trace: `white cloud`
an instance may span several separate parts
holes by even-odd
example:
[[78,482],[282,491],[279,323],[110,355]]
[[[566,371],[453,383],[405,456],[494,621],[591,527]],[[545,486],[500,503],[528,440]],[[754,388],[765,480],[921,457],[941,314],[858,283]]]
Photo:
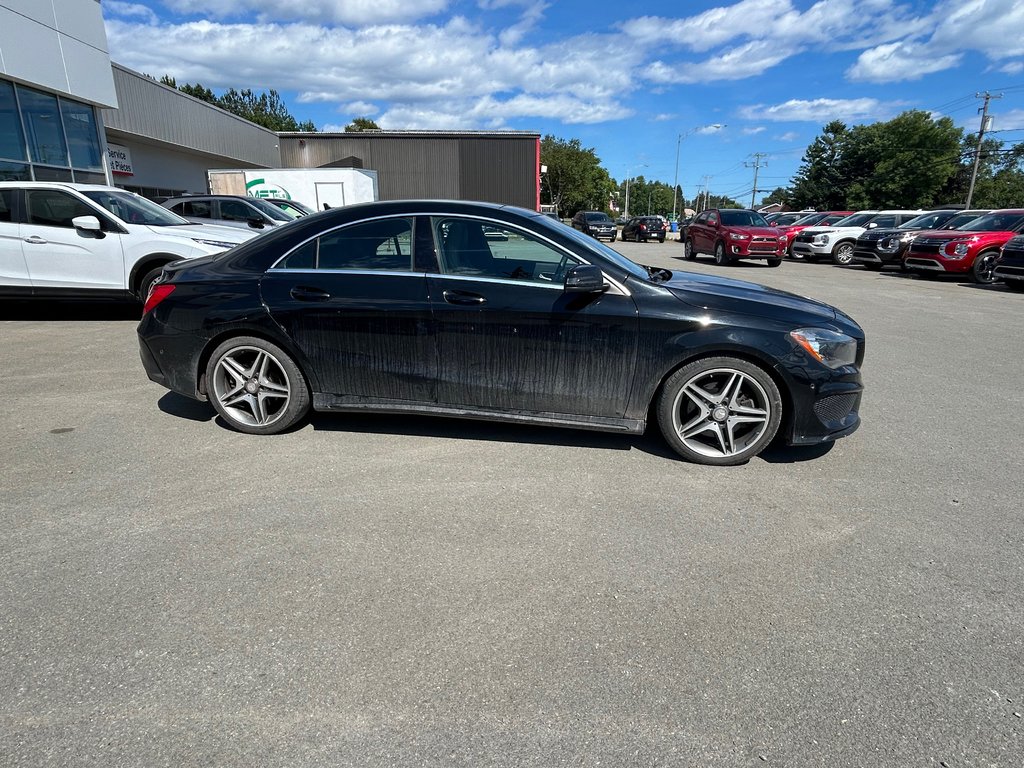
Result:
[[895,102],[882,102],[874,98],[842,99],[819,98],[811,100],[793,99],[780,104],[770,106],[762,104],[746,106],[739,110],[742,117],[749,120],[765,120],[781,122],[796,121],[823,123],[834,119],[847,120],[883,119],[892,115],[901,105]]
[[447,9],[449,0],[318,0],[306,3],[298,2],[269,3],[264,0],[164,0],[164,4],[174,12],[217,19],[254,19],[259,22],[290,21],[309,23],[335,23],[353,25],[382,24],[393,22],[410,22],[433,16]]
[[105,0],[103,4],[103,11],[109,15],[127,18],[140,18],[149,24],[156,24],[159,20],[155,12],[150,8],[142,4],[127,2],[120,0]]
[[1015,75],[1024,72],[1024,62],[1020,61],[1014,61],[1016,62],[1011,62],[999,68],[1000,71],[1006,74]]
[[757,126],[755,127],[750,127],[744,128],[741,132],[745,135],[755,135],[763,132],[767,129],[763,126]]
[[936,57],[929,46],[904,42],[897,42],[876,47],[862,53],[855,64],[848,69],[846,74],[850,80],[882,83],[921,79],[924,75],[955,67],[961,61],[961,54],[952,54]]
[[[1005,130],[1017,130],[1024,129],[1024,109],[1016,109],[1001,113],[994,110],[993,117],[993,129],[998,131]],[[978,126],[975,126],[975,132]]]
[[790,142],[794,141],[799,138],[799,134],[794,131],[790,131],[779,135],[774,136],[773,139],[778,141],[785,142]]
[[338,112],[349,113],[355,116],[363,116],[361,117],[371,116],[379,112],[379,107],[372,103],[364,101],[355,101],[350,103],[338,106]]
[[705,81],[738,80],[761,74],[790,56],[790,52],[770,42],[751,42],[700,62],[672,66],[660,61],[652,63],[645,71],[647,78],[656,83],[670,84],[696,83]]

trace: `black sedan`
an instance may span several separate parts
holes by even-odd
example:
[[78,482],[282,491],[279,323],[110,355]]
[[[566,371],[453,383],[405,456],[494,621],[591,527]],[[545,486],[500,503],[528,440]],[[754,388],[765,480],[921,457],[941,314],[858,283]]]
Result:
[[1024,291],[1024,235],[1020,235],[1008,241],[1003,247],[994,264],[993,275],[996,280],[1001,280],[1009,288],[1016,291]]
[[650,413],[674,451],[694,462],[721,465],[738,464],[760,453],[777,435],[790,444],[815,444],[847,435],[858,429],[864,333],[853,320],[829,305],[750,283],[637,265],[603,244],[541,214],[515,208],[464,202],[400,201],[349,206],[306,216],[217,256],[171,264],[150,293],[138,331],[143,364],[150,379],[191,398],[209,400],[228,426],[251,434],[278,434],[302,420],[309,410],[420,413],[632,433],[643,433]]

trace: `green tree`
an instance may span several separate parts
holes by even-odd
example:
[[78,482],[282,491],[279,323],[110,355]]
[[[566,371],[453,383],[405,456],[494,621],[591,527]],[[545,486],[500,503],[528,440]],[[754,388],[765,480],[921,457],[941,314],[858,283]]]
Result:
[[790,206],[791,191],[788,188],[778,187],[768,194],[761,202],[761,206],[765,206],[777,203],[786,207]]
[[546,166],[546,172],[542,174],[541,202],[556,206],[558,211],[570,215],[579,210],[607,210],[611,192],[614,186],[606,170],[601,166],[600,161],[592,148],[583,148],[579,139],[565,140],[546,134],[541,141],[541,164]]
[[212,90],[198,83],[177,85],[175,78],[165,75],[159,81],[193,97],[217,106],[254,123],[274,131],[287,132],[313,132],[317,130],[313,122],[308,120],[300,123],[291,115],[277,91],[272,89],[267,92],[256,93],[250,89],[238,90],[230,87],[221,97],[216,96]]
[[825,209],[840,209],[845,205],[847,182],[842,163],[843,153],[848,135],[847,126],[842,121],[834,120],[824,126],[823,131],[805,151],[801,166],[793,180],[790,204],[795,208],[815,207]]
[[344,128],[344,132],[358,132],[374,130],[380,130],[379,125],[371,119],[366,117],[356,117]]

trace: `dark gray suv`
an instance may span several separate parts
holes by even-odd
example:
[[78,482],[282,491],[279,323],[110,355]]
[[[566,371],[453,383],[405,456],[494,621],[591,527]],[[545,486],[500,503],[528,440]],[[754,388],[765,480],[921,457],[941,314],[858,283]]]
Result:
[[606,239],[610,242],[615,242],[617,235],[616,223],[605,213],[597,211],[579,211],[572,219],[572,227],[599,240]]
[[260,230],[275,227],[294,219],[275,206],[257,198],[227,195],[190,195],[170,198],[160,204],[192,222],[208,223]]

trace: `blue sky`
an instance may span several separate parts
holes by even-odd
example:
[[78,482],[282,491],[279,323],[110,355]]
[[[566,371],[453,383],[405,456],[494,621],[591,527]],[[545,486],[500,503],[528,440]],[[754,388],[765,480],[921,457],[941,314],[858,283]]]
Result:
[[885,120],[911,107],[949,116],[973,132],[979,124],[977,91],[1004,95],[992,103],[994,137],[1014,144],[1024,137],[1024,0],[820,0],[741,0],[737,2],[545,2],[534,0],[322,0],[297,4],[258,0],[102,0],[112,60],[155,77],[168,73],[181,82],[198,82],[218,92],[228,87],[278,90],[297,120],[311,119],[320,130],[339,130],[355,116],[369,116],[385,129],[516,129],[578,140],[594,150],[614,179],[640,175],[672,184],[679,150],[678,179],[688,197],[707,176],[711,191],[750,203],[755,153],[762,153],[758,189],[785,186],[798,167],[804,150],[830,119],[854,124]]

